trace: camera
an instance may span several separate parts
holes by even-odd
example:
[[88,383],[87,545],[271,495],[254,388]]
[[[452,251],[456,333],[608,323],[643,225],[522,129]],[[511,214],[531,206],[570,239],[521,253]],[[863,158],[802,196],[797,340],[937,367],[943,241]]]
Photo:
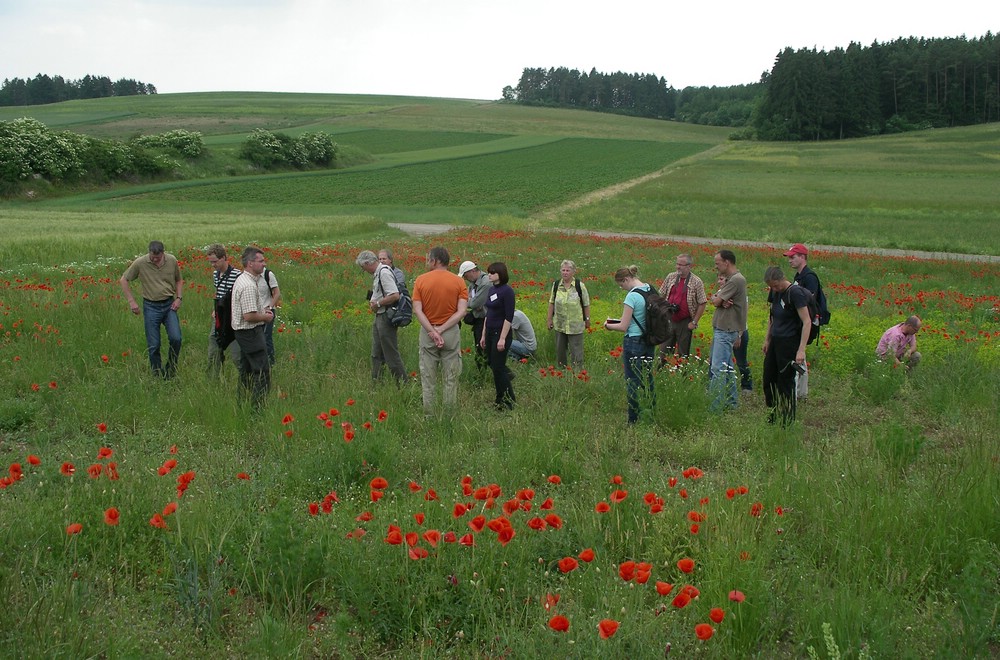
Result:
[[797,374],[802,375],[806,374],[806,369],[803,365],[793,361],[790,363]]

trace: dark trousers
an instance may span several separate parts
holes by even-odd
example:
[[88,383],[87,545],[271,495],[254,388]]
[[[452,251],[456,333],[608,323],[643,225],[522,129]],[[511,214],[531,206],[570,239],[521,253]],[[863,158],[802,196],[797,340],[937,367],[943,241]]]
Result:
[[506,337],[505,344],[505,350],[501,351],[497,347],[501,333],[501,329],[486,329],[486,344],[485,351],[488,356],[488,363],[492,371],[496,394],[495,405],[496,409],[512,409],[515,402],[515,397],[511,382],[511,373],[506,362],[512,339],[510,332]]
[[794,362],[800,339],[799,337],[790,338],[772,337],[763,364],[763,387],[765,403],[769,410],[768,423],[780,422],[785,427],[794,421],[796,413],[795,370],[791,363]]
[[752,375],[748,360],[749,333],[748,330],[744,330],[741,336],[741,343],[738,348],[734,348],[733,353],[738,369],[741,375],[741,388],[744,390],[753,390]]
[[489,354],[488,347],[485,349],[480,347],[480,339],[482,338],[485,325],[485,317],[483,318],[475,318],[474,324],[471,326],[474,340],[473,342],[475,358],[475,362],[477,369],[481,372],[489,365]]
[[240,401],[244,403],[249,397],[254,410],[261,410],[270,388],[270,362],[268,356],[263,324],[251,329],[235,331],[236,339],[240,347],[240,369],[239,389]]

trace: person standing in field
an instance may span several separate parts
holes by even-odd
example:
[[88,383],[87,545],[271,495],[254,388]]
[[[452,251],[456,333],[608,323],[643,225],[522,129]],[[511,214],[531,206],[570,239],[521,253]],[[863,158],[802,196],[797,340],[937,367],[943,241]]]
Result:
[[895,365],[903,364],[908,371],[918,365],[922,355],[916,351],[916,335],[921,326],[921,319],[915,315],[909,317],[903,322],[889,328],[881,337],[876,350],[877,357],[881,360],[892,360]]
[[763,388],[766,405],[769,411],[768,423],[772,424],[779,420],[783,427],[794,422],[796,413],[795,374],[800,373],[805,363],[805,349],[809,338],[812,321],[809,314],[806,288],[789,282],[781,268],[773,266],[765,270],[764,281],[769,289],[770,311],[763,346],[764,359],[763,368]]
[[406,381],[407,375],[398,347],[397,328],[390,321],[389,308],[399,301],[400,293],[395,277],[390,267],[380,262],[374,252],[366,250],[357,255],[356,264],[367,273],[373,276],[369,306],[374,315],[372,328],[371,360],[373,381],[380,380],[384,365],[388,367],[398,386]]
[[488,274],[481,271],[473,261],[464,261],[459,265],[458,273],[468,284],[468,306],[464,321],[472,327],[473,344],[477,369],[481,372],[488,365],[488,352],[482,348],[481,343],[486,313],[485,305],[491,286]]
[[511,328],[515,310],[515,292],[509,285],[509,274],[506,264],[502,262],[493,262],[486,268],[491,286],[485,305],[486,313],[483,336],[479,345],[487,352],[488,360],[493,376],[496,394],[494,406],[497,411],[511,410],[515,402],[515,395],[511,382],[511,372],[507,365],[507,357],[513,337]]
[[740,345],[743,331],[747,328],[748,297],[746,280],[736,267],[736,256],[731,250],[723,249],[714,254],[715,267],[718,274],[718,289],[710,299],[715,309],[713,316],[713,336],[710,363],[710,389],[713,395],[711,409],[717,412],[726,408],[735,409],[738,405],[738,392],[733,359],[734,349]]
[[264,325],[264,333],[267,350],[268,359],[271,366],[275,366],[276,358],[273,336],[276,317],[276,311],[281,305],[281,294],[277,279],[274,274],[270,269],[265,268],[262,276],[264,281],[267,286],[267,296],[265,300],[265,305],[272,313],[271,319]]
[[208,349],[208,370],[213,377],[218,378],[226,357],[226,351],[229,351],[231,360],[238,368],[240,357],[239,343],[234,340],[226,347],[220,346],[217,324],[231,325],[231,318],[217,318],[216,310],[219,302],[226,299],[242,271],[229,264],[226,248],[218,242],[209,246],[206,251],[207,258],[213,269],[213,282],[215,290],[215,300],[217,304],[213,307]]
[[616,284],[622,289],[628,292],[625,298],[620,319],[607,319],[603,325],[607,330],[624,332],[622,351],[627,399],[627,420],[629,425],[634,425],[639,419],[644,402],[651,410],[656,404],[655,384],[653,378],[653,364],[656,347],[645,342],[643,335],[647,323],[646,306],[646,299],[639,291],[652,292],[652,287],[638,278],[638,267],[633,265],[627,268],[619,268],[614,275]]
[[[807,264],[808,250],[805,245],[798,243],[791,246],[783,255],[788,258],[789,265],[796,273],[793,278],[793,283],[803,287],[813,293],[818,302],[821,286],[818,276]],[[808,378],[809,374],[808,361],[802,364],[803,369],[796,372],[796,398],[801,399],[808,398]],[[818,320],[810,319],[810,323]]]
[[[574,371],[579,372],[584,369],[584,332],[590,328],[590,298],[586,286],[576,275],[577,270],[574,262],[570,260],[563,260],[560,266],[560,279],[553,283],[549,303],[547,321],[548,329],[554,331],[555,337],[557,363],[561,368],[571,364]],[[570,360],[567,362],[567,348]]]
[[[154,376],[170,379],[175,376],[182,343],[181,328],[177,312],[182,304],[183,280],[177,260],[172,254],[166,253],[162,241],[154,240],[149,243],[147,254],[139,257],[130,264],[120,279],[120,286],[133,314],[143,316],[149,363]],[[163,369],[161,353],[162,338],[160,328],[161,324],[165,328],[169,346],[167,365]],[[132,293],[130,283],[138,278],[140,282],[143,301],[141,310]]]
[[462,369],[461,354],[460,324],[467,310],[469,292],[463,279],[447,270],[451,257],[445,248],[439,246],[431,249],[427,256],[428,271],[416,278],[413,290],[413,312],[421,327],[419,338],[419,365],[421,377],[423,407],[427,417],[434,413],[439,372],[442,382],[442,400],[446,408],[453,410],[457,402],[457,391],[458,379]]
[[378,252],[378,259],[380,263],[387,266],[391,269],[396,282],[398,290],[402,293],[408,291],[406,284],[406,279],[404,271],[394,265],[393,256],[391,250],[384,248]]
[[242,253],[243,272],[238,276],[233,288],[231,321],[241,353],[239,389],[241,402],[249,399],[254,410],[258,412],[262,408],[270,388],[270,363],[265,336],[265,325],[274,318],[274,312],[266,303],[271,294],[263,276],[266,266],[263,250],[254,246],[249,246]]
[[703,281],[692,272],[693,260],[689,254],[680,254],[676,259],[675,270],[667,275],[658,291],[674,309],[670,321],[670,333],[666,342],[660,345],[660,354],[661,362],[666,362],[675,355],[685,359],[689,356],[693,332],[698,328],[699,322],[707,306],[707,298]]

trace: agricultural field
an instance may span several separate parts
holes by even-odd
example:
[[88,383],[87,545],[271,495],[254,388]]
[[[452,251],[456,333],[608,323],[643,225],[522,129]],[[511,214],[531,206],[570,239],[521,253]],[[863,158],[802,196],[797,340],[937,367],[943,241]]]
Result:
[[[767,219],[857,214],[842,236],[847,244],[889,246],[897,240],[868,226],[908,218],[912,206],[954,221],[942,235],[983,255],[1000,254],[989,192],[968,183],[985,180],[989,161],[973,153],[993,138],[988,130],[901,137],[887,153],[871,142],[800,146],[737,144],[699,160],[712,140],[650,140],[646,121],[625,138],[626,118],[607,117],[607,136],[596,135],[600,118],[585,112],[576,136],[515,130],[512,114],[481,131],[488,141],[446,136],[443,117],[485,107],[443,103],[422,105],[422,126],[355,126],[375,154],[411,154],[364,170],[113,190],[32,204],[6,203],[0,211],[0,526],[0,651],[10,657],[287,657],[692,657],[991,657],[1000,653],[1000,349],[999,263],[863,255],[849,248],[813,250],[809,262],[823,281],[834,317],[809,353],[811,393],[787,431],[768,426],[760,385],[759,347],[766,322],[762,273],[792,241],[820,242],[798,225],[764,231]],[[656,372],[656,411],[635,429],[626,428],[620,335],[595,328],[585,336],[586,370],[576,373],[555,365],[553,339],[544,327],[548,293],[563,258],[575,260],[592,296],[592,318],[619,316],[623,294],[610,277],[616,268],[637,263],[643,280],[658,284],[681,251],[694,255],[696,273],[710,284],[713,246],[664,238],[683,207],[683,189],[698,212],[745,217],[744,233],[721,234],[726,224],[688,223],[685,235],[764,239],[782,246],[737,246],[738,265],[750,283],[750,355],[756,386],[732,413],[712,415],[706,390],[710,323],[702,323],[691,359]],[[353,262],[359,250],[389,246],[412,284],[430,246],[447,246],[453,261],[507,262],[519,303],[540,335],[537,357],[514,368],[518,407],[505,416],[492,412],[493,386],[465,354],[458,410],[424,418],[419,386],[370,382],[368,278]],[[203,247],[220,240],[235,257],[246,243],[261,245],[286,297],[275,337],[279,356],[268,406],[257,416],[238,406],[233,364],[217,382],[205,370],[213,290]],[[128,312],[117,278],[153,237],[179,258],[185,277],[180,376],[165,383],[149,375],[141,321]],[[911,375],[876,362],[873,351],[883,330],[911,314],[920,315],[922,364]],[[862,161],[870,178],[913,181],[913,189],[886,187],[885,215],[872,214],[862,201],[879,198],[874,182],[858,190],[855,204],[820,191],[845,185]],[[663,169],[662,175],[592,205],[562,207],[567,199]],[[386,221],[432,223],[443,219],[458,227],[438,236],[408,236]],[[537,144],[450,159],[441,155],[514,138]],[[764,161],[785,187],[763,196],[751,185]],[[644,239],[560,232],[562,228],[615,228],[652,234]],[[417,327],[399,331],[406,367],[417,369]],[[966,193],[934,204],[928,186]],[[550,125],[568,128],[573,114],[555,110]],[[379,177],[395,182],[366,195],[363,186]],[[392,130],[416,148],[391,151]],[[932,239],[917,231],[906,247],[920,249]],[[495,190],[481,183],[492,169]],[[589,161],[603,152],[614,164]]]

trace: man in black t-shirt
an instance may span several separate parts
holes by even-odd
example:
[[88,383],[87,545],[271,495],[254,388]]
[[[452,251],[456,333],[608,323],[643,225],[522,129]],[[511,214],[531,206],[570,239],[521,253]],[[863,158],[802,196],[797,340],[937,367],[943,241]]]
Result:
[[770,290],[769,299],[771,306],[764,343],[763,388],[766,404],[770,411],[768,419],[769,424],[779,420],[783,427],[794,421],[796,408],[795,385],[795,373],[800,373],[805,363],[805,348],[808,342],[811,322],[808,309],[808,298],[804,289],[788,281],[781,268],[773,266],[766,270],[764,280]]
[[[792,283],[797,284],[811,291],[818,301],[820,286],[820,281],[817,274],[807,265],[808,251],[805,245],[798,243],[791,246],[783,255],[788,258],[789,265],[795,272]],[[803,370],[796,375],[796,398],[805,399],[808,395],[808,361],[803,364]]]

